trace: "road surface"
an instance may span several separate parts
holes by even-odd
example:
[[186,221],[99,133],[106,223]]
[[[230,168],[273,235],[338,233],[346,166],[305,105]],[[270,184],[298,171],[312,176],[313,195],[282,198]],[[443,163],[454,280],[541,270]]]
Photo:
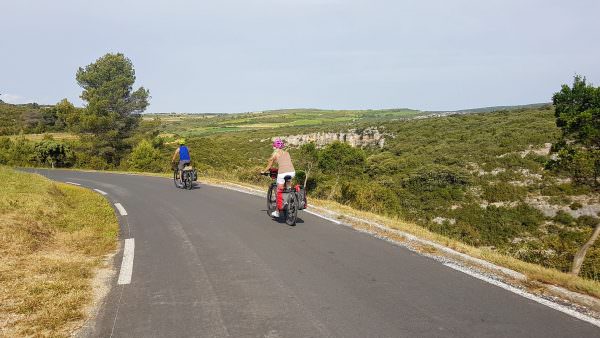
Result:
[[303,212],[295,228],[272,220],[265,214],[265,200],[256,196],[201,184],[191,191],[175,189],[170,179],[103,173],[34,170],[54,180],[75,183],[103,193],[114,204],[121,223],[121,242],[129,241],[115,259],[116,276],[106,300],[87,334],[97,337],[425,337],[600,337],[600,328],[457,271],[406,249]]

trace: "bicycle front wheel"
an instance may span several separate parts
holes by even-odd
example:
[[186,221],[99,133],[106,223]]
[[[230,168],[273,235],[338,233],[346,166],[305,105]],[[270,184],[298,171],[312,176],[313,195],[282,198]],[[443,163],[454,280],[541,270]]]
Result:
[[277,207],[276,202],[276,195],[277,191],[276,186],[275,184],[271,184],[269,187],[267,195],[267,214],[271,217],[271,213],[275,211]]
[[179,172],[176,168],[173,172],[173,176],[174,182],[175,187],[180,188],[181,188],[180,177]]

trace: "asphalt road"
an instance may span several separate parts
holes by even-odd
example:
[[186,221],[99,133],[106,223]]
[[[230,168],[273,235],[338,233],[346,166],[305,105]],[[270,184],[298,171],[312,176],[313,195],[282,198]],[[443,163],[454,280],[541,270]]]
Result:
[[[58,181],[68,181],[105,191],[111,203],[121,203],[128,213],[121,217],[121,240],[134,237],[135,247],[131,284],[118,285],[116,275],[109,294],[88,334],[102,337],[447,337],[600,337],[600,328],[452,269],[406,249],[303,212],[295,228],[272,220],[266,216],[264,199],[255,196],[200,184],[192,191],[175,189],[171,181],[159,178],[101,173],[36,170],[41,174]],[[115,259],[115,267],[119,272],[123,251]]]

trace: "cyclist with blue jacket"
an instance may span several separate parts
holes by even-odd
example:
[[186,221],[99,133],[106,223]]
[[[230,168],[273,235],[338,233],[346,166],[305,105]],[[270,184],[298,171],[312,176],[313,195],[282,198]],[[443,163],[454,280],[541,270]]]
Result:
[[175,163],[178,156],[179,158],[178,168],[180,172],[181,172],[185,166],[190,164],[191,163],[191,159],[188,147],[185,144],[185,140],[183,139],[178,140],[179,146],[175,151],[172,158],[172,162]]

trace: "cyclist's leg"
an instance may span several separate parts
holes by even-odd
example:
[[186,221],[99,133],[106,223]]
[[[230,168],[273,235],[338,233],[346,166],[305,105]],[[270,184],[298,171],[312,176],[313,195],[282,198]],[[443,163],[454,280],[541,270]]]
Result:
[[184,161],[180,160],[178,166],[179,174],[180,178],[184,167],[191,162],[188,161]]
[[283,208],[283,191],[285,182],[283,177],[285,176],[278,175],[277,178],[277,183],[276,200],[277,210],[282,210]]

